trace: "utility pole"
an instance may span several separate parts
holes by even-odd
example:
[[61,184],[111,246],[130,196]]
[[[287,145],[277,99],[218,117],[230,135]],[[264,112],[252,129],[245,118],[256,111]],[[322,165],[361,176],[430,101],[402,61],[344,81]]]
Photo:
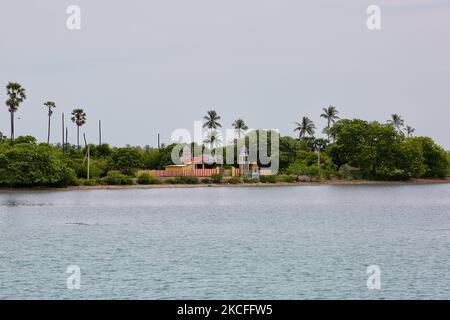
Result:
[[317,161],[319,162],[317,162],[318,168],[318,173],[319,181],[321,181],[321,171],[320,164],[321,166],[320,157],[320,147],[317,146],[316,149],[318,157]]
[[64,154],[65,150],[65,142],[64,127],[65,127],[64,122],[64,113],[62,113],[62,150]]
[[99,146],[103,145],[102,144],[102,137],[101,124],[101,120],[99,120]]
[[68,128],[66,125],[65,132],[66,130],[65,139],[65,149],[67,152],[68,144]]
[[160,149],[160,135],[158,132],[158,149]]
[[83,165],[87,156],[87,180],[89,180],[90,176],[90,147],[87,143],[86,137],[84,132],[83,134],[84,142],[85,142],[85,146],[87,150],[86,155],[83,161]]

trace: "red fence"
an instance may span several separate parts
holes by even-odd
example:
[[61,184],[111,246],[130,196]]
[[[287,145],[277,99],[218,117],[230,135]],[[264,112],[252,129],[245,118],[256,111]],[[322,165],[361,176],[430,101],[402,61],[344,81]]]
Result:
[[[182,170],[149,170],[139,171],[138,174],[139,175],[145,172],[151,174],[156,177],[160,178],[165,177],[176,177],[187,176],[206,177],[210,177],[214,174],[218,174],[233,175],[232,170],[228,170],[218,169],[186,169]],[[239,169],[235,169],[234,175],[239,175]]]
[[[149,173],[154,176],[159,178],[170,177],[192,176],[201,177],[211,177],[211,175],[220,173],[226,176],[240,176],[240,168],[235,168],[231,170],[215,169],[195,169],[173,170],[143,170],[138,172],[138,175],[145,173]],[[259,175],[264,176],[273,174],[271,169],[261,168],[259,171]]]

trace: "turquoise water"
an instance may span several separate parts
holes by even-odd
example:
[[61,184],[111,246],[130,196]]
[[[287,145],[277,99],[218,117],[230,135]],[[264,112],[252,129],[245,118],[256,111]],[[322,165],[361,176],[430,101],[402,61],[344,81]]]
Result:
[[[121,298],[156,299],[337,299],[450,298],[450,185],[405,185],[401,186],[317,186],[262,188],[219,188],[75,191],[0,193],[0,299],[22,298],[43,299],[71,298],[78,299]],[[66,267],[77,264],[81,270],[81,290],[68,290]],[[377,265],[381,270],[381,290],[369,290],[366,285],[368,265]]]

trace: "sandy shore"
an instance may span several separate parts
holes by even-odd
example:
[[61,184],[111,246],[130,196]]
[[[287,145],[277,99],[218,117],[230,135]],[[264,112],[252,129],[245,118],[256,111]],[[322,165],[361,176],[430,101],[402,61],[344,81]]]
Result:
[[257,187],[304,186],[342,185],[408,185],[431,184],[435,184],[450,183],[450,177],[445,179],[415,179],[407,181],[383,181],[361,180],[327,180],[320,182],[303,182],[287,183],[283,182],[271,183],[252,183],[230,184],[226,183],[218,184],[172,184],[150,185],[120,185],[116,186],[110,185],[86,186],[72,186],[64,188],[51,188],[47,187],[25,188],[0,188],[0,192],[34,191],[43,190],[60,191],[83,190],[111,190],[134,189],[156,189],[179,188],[228,188]]

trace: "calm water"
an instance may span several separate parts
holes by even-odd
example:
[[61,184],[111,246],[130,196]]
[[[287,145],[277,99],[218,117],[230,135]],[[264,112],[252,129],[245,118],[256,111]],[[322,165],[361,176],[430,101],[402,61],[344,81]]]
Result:
[[[224,299],[228,298],[245,299],[363,298],[376,299],[407,298],[450,298],[450,185],[410,185],[406,186],[325,186],[258,188],[222,188],[76,191],[0,193],[0,298],[55,298]],[[366,269],[370,264],[381,267],[381,290],[368,290]],[[66,267],[77,264],[81,269],[81,290],[68,290]]]

